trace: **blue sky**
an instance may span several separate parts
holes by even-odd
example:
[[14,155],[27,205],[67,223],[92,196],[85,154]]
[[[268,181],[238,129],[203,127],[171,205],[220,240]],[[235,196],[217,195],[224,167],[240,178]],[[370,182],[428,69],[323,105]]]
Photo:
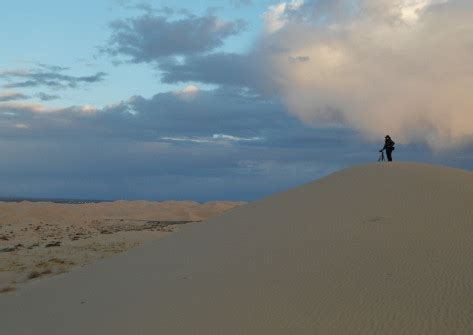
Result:
[[0,168],[1,196],[55,198],[131,199],[253,200],[313,180],[348,166],[376,161],[385,133],[389,132],[397,143],[395,159],[428,162],[473,169],[471,112],[473,103],[464,88],[473,83],[468,60],[472,34],[459,34],[473,30],[471,5],[465,0],[405,0],[400,8],[395,1],[292,0],[288,1],[227,0],[177,1],[87,0],[71,2],[20,0],[3,4],[0,37],[4,43],[0,57],[0,149],[4,158]]
[[[82,90],[67,91],[55,104],[91,104],[102,106],[133,95],[151,96],[158,92],[170,90],[173,86],[160,83],[159,74],[148,66],[138,64],[117,66],[113,65],[110,59],[101,55],[98,49],[106,42],[110,34],[109,23],[114,20],[140,15],[143,11],[133,8],[145,3],[158,9],[163,7],[187,9],[198,16],[214,10],[220,18],[228,20],[243,18],[248,21],[247,30],[238,36],[230,37],[221,49],[234,52],[243,52],[250,47],[261,26],[259,16],[265,9],[264,5],[235,5],[231,0],[227,3],[220,1],[158,1],[142,2],[107,0],[95,1],[89,0],[70,2],[55,0],[37,1],[23,0],[21,1],[11,1],[3,5],[4,15],[0,24],[0,38],[4,41],[8,41],[8,47],[2,49],[0,56],[0,67],[5,68],[23,68],[32,66],[36,63],[57,64],[72,69],[67,73],[74,74],[92,73],[98,70],[108,73],[106,85],[98,85]],[[129,84],[132,76],[132,85]],[[89,92],[93,89],[94,93]]]

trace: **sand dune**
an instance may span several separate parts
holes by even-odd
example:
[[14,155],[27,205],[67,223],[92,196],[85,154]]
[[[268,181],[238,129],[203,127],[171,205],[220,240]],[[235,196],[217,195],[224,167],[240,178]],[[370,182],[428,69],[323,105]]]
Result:
[[21,290],[0,296],[0,324],[4,334],[324,334],[473,334],[473,173],[450,168],[406,163],[393,163],[355,167],[303,186],[232,210],[221,216],[198,225],[189,226],[177,233],[64,275],[35,282]]
[[122,201],[95,203],[75,204],[62,204],[47,202],[31,202],[26,201],[18,203],[8,202],[0,202],[0,219],[2,222],[19,223],[26,223],[42,221],[47,223],[64,222],[64,220],[71,222],[82,222],[88,219],[94,219],[98,220],[116,218],[120,219],[151,220],[156,220],[158,215],[160,220],[175,220],[198,221],[206,218],[234,207],[234,202],[217,201],[209,202],[202,204],[191,201],[168,201],[162,202],[140,201]]
[[209,202],[202,204],[190,201],[172,201],[160,202],[138,201],[122,201],[87,204],[61,204],[46,202],[0,202],[0,293],[18,288],[29,280],[65,272],[72,268],[91,263],[99,259],[127,250],[144,242],[159,239],[186,223],[204,220],[213,217],[243,203],[229,202]]

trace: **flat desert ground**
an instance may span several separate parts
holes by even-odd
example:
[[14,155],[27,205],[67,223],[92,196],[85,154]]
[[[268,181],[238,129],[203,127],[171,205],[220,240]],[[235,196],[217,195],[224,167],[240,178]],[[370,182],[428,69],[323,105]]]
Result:
[[199,224],[190,225],[173,234],[58,276],[35,280],[19,290],[0,294],[0,325],[4,334],[115,334],[394,334],[473,334],[473,172],[451,168],[410,163],[380,163],[347,169],[311,183],[234,209]]
[[202,204],[190,201],[151,202],[147,201],[123,201],[77,204],[62,204],[47,202],[0,202],[0,293],[18,289],[26,282],[42,277],[47,277],[68,271],[72,268],[79,267],[114,254],[128,250],[145,242],[155,240],[177,230],[185,224],[197,222],[210,218],[242,204],[234,202],[210,202]]

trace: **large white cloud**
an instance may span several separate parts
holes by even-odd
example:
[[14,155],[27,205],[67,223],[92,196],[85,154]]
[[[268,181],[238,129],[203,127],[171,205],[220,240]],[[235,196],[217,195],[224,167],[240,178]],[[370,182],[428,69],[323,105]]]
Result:
[[277,14],[277,30],[274,22],[267,19],[269,26],[262,40],[263,49],[269,50],[266,55],[271,65],[271,80],[280,89],[289,109],[306,122],[318,125],[342,123],[358,130],[368,138],[375,138],[390,133],[400,142],[425,141],[437,150],[463,144],[473,139],[473,36],[473,0],[362,0],[356,1],[338,0],[318,1],[294,5],[294,2],[272,8]]

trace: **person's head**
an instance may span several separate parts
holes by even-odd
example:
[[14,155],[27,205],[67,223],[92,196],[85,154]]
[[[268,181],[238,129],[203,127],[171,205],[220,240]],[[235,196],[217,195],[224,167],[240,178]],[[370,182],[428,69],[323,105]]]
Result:
[[386,134],[385,139],[390,139],[390,137],[391,136],[387,135]]

